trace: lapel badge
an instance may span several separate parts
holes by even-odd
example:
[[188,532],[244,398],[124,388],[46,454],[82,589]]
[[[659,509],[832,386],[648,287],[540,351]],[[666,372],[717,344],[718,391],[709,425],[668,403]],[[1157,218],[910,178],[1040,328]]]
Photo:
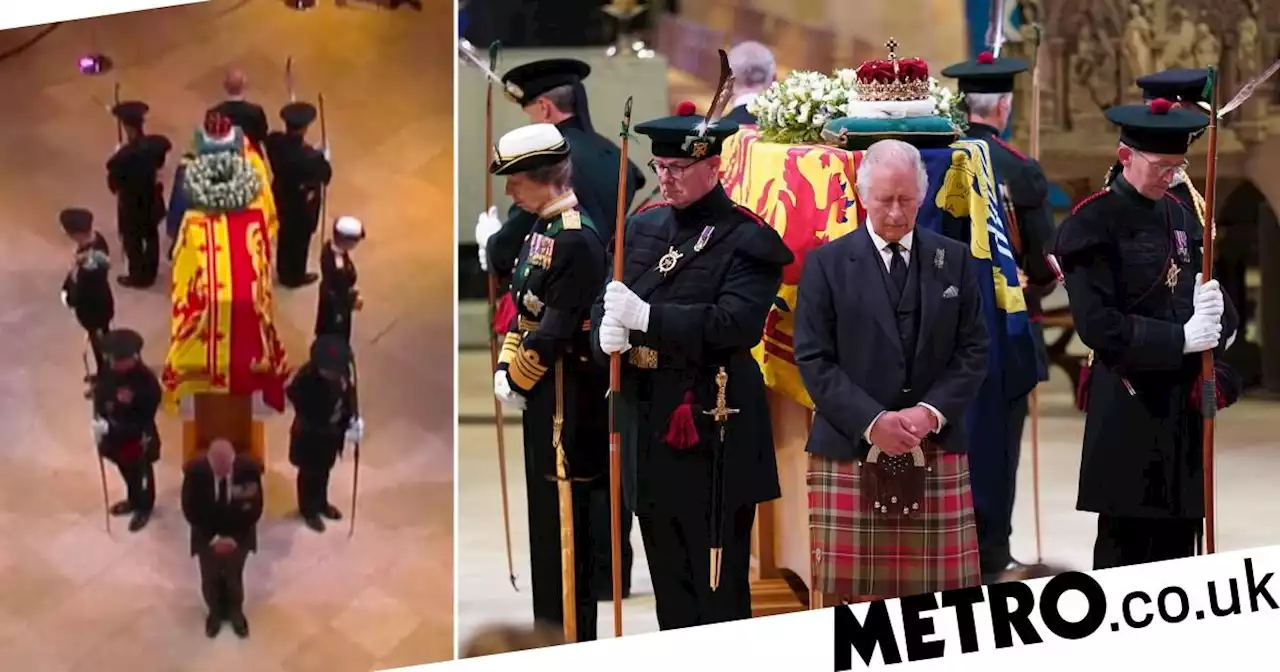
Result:
[[935,252],[933,263],[936,269],[940,269],[944,268],[945,262],[945,250],[939,247]]
[[544,307],[543,301],[532,292],[525,292],[522,299],[522,303],[527,310],[536,318],[540,317],[542,311]]
[[684,255],[673,246],[669,250],[659,261],[656,268],[664,276],[671,272],[676,266],[678,262]]
[[714,226],[705,226],[701,233],[693,248],[694,253],[700,252],[703,250],[709,241],[714,231]]

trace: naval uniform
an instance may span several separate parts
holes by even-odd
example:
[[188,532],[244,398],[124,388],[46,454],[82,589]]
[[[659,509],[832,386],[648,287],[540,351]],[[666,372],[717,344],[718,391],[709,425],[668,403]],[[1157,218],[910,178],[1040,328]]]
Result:
[[345,251],[337,251],[332,244],[324,246],[321,252],[321,277],[315,331],[317,337],[323,334],[331,334],[339,337],[349,344],[351,340],[352,318],[358,296],[356,288],[357,271],[349,253]]
[[141,127],[147,108],[143,102],[131,101],[116,106],[116,115],[130,132],[130,138],[117,149],[106,164],[108,188],[116,198],[118,230],[127,262],[127,275],[120,281],[127,286],[147,287],[155,283],[159,267],[159,227],[166,213],[163,191],[158,175],[173,144],[166,136],[145,134]]
[[286,123],[286,130],[271,132],[264,143],[272,171],[272,189],[280,224],[277,239],[277,274],[282,285],[294,289],[315,280],[315,276],[307,273],[307,261],[311,239],[318,227],[323,190],[332,178],[332,167],[323,152],[306,143],[305,130],[315,118],[315,108],[305,103],[291,103],[280,112]]

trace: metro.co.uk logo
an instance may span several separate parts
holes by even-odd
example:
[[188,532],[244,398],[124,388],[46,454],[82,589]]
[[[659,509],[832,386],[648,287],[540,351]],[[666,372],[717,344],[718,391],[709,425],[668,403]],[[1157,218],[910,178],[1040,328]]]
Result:
[[[854,652],[865,667],[931,659],[1044,642],[1046,634],[1062,640],[1077,640],[1108,630],[1142,629],[1156,623],[1180,623],[1280,608],[1268,584],[1275,572],[1260,573],[1251,558],[1244,558],[1240,572],[1234,576],[1225,575],[1193,588],[1168,586],[1156,591],[1132,590],[1113,600],[1093,575],[1070,571],[1049,579],[1037,592],[1028,583],[1014,582],[906,597],[896,601],[901,619],[891,619],[889,603],[883,601],[833,608],[835,671],[854,670]],[[940,632],[935,619],[950,620],[953,616],[955,625],[953,633]],[[900,621],[901,633],[895,631],[894,621]]]

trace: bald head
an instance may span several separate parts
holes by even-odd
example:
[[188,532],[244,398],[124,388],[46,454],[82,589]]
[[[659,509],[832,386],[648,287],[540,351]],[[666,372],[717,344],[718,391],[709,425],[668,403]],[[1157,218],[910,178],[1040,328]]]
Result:
[[228,72],[224,80],[224,90],[228,96],[237,97],[242,96],[247,88],[248,82],[247,76],[242,70],[234,69]]
[[210,444],[207,453],[207,458],[216,476],[223,477],[231,473],[236,454],[233,444],[225,439],[215,439]]
[[762,91],[771,85],[775,79],[777,70],[775,58],[770,49],[759,42],[749,41],[738,44],[728,54],[729,64],[735,78],[735,90],[739,94]]

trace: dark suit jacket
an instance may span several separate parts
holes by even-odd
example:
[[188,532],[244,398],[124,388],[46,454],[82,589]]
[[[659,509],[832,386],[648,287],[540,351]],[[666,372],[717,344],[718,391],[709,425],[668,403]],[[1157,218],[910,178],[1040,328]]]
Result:
[[261,106],[244,100],[227,100],[218,104],[214,109],[229,119],[233,124],[241,129],[249,140],[257,147],[261,149],[269,131],[268,117]]
[[260,469],[252,459],[244,455],[238,455],[233,466],[228,506],[219,506],[216,501],[216,488],[212,467],[203,455],[193,460],[185,467],[182,491],[182,507],[185,518],[191,526],[190,551],[193,556],[209,546],[215,536],[233,538],[239,546],[250,552],[257,551],[256,526],[263,513],[263,496]]
[[748,111],[746,103],[734,107],[725,114],[723,118],[731,120],[741,125],[758,125],[758,119]]
[[[880,411],[891,410],[906,386],[913,390],[918,400],[939,410],[947,421],[937,437],[947,452],[966,453],[965,414],[987,374],[988,335],[976,276],[967,247],[960,243],[917,227],[910,262],[919,265],[920,311],[916,353],[902,353],[894,310],[882,288],[883,261],[864,225],[808,254],[804,266],[797,299],[794,340],[795,359],[816,411],[806,451],[837,460],[863,459],[870,448],[863,435]],[[904,382],[906,357],[913,357],[912,379]]]

